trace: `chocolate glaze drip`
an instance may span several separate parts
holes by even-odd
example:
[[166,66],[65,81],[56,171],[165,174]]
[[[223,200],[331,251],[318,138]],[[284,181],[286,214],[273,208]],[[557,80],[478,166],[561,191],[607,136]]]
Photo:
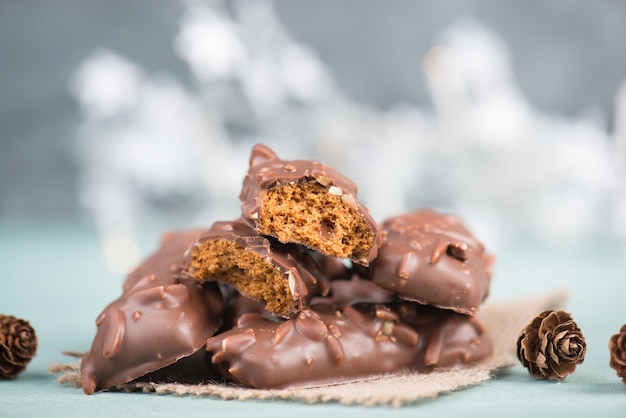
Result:
[[[240,196],[242,212],[242,218],[253,227],[258,227],[259,214],[263,203],[263,195],[265,191],[279,187],[283,185],[315,182],[324,187],[327,191],[342,197],[342,201],[353,207],[369,226],[373,235],[373,243],[364,257],[353,258],[353,261],[367,266],[376,256],[381,240],[376,223],[370,215],[369,209],[357,200],[358,188],[354,182],[336,170],[321,163],[310,160],[295,160],[289,161],[281,160],[271,149],[264,145],[258,144],[253,147],[250,159],[249,170],[244,179],[243,186]],[[312,249],[320,251],[319,247]],[[298,244],[307,244],[298,241]]]
[[[219,280],[232,285],[243,295],[263,303],[269,302],[248,292],[240,283],[229,280],[234,276],[227,271],[222,275],[211,274],[206,267],[202,256],[203,244],[209,241],[228,241],[237,244],[239,252],[252,251],[276,269],[280,274],[292,302],[287,310],[281,311],[272,311],[276,314],[287,317],[306,305],[312,296],[327,294],[329,287],[329,281],[319,265],[311,256],[309,251],[304,247],[293,244],[282,244],[277,241],[272,242],[240,219],[233,221],[225,221],[215,222],[210,229],[200,234],[195,242],[187,252],[186,269],[190,276],[200,281],[212,281]],[[207,262],[212,262],[213,258],[209,257]],[[276,297],[274,293],[267,297]]]
[[466,367],[488,358],[492,351],[492,344],[477,319],[449,312],[439,313],[424,311],[423,315],[434,315],[421,321],[414,318],[418,313],[411,305],[403,314],[413,322],[406,322],[394,309],[381,305],[364,305],[335,309],[329,305],[320,305],[302,310],[292,319],[280,322],[271,321],[259,314],[251,313],[243,315],[232,330],[209,338],[207,347],[212,363],[220,365],[220,371],[228,380],[254,388],[271,388],[304,387],[341,383],[404,370],[428,372],[438,368]]
[[397,292],[401,298],[452,310],[464,314],[473,315],[488,295],[494,256],[485,254],[484,244],[475,239],[456,217],[440,214],[430,210],[421,210],[385,220],[381,226],[384,237],[377,259],[373,263],[370,270],[371,280],[382,287]]
[[213,283],[203,285],[185,275],[181,270],[185,251],[198,232],[170,233],[165,237],[159,250],[128,276],[124,287],[125,291],[122,296],[108,305],[96,320],[97,332],[90,351],[82,360],[81,371],[84,392],[90,394],[102,389],[125,383],[173,364],[181,359],[192,355],[203,347],[207,338],[214,334],[220,326],[223,307],[223,301],[217,285]]

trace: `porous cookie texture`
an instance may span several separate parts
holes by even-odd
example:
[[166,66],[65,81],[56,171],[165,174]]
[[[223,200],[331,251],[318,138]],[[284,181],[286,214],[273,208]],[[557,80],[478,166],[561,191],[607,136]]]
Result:
[[261,233],[273,236],[282,242],[299,242],[310,247],[314,247],[323,253],[343,258],[355,258],[359,260],[366,258],[367,249],[371,248],[373,241],[373,235],[369,226],[358,214],[356,210],[344,202],[340,195],[328,192],[325,187],[316,182],[296,184],[289,184],[266,191],[263,197],[257,226]]
[[348,258],[363,265],[368,265],[376,256],[381,240],[376,222],[372,219],[367,208],[356,199],[358,189],[352,181],[337,171],[316,161],[304,160],[285,161],[280,159],[273,151],[264,145],[259,144],[254,146],[240,196],[242,203],[242,218],[262,234],[273,236],[281,242],[301,244],[324,254],[341,258]]
[[306,387],[341,383],[406,370],[426,372],[441,368],[446,369],[468,367],[488,358],[492,352],[492,343],[478,319],[449,312],[416,312],[413,307],[401,305],[392,308],[382,305],[357,305],[336,309],[330,305],[319,305],[299,311],[291,320],[277,322],[269,320],[261,315],[252,313],[243,315],[233,329],[210,338],[206,344],[212,362],[220,367],[220,371],[226,379],[252,388],[273,388]]
[[[82,388],[87,394],[128,382],[186,359],[204,347],[206,339],[215,333],[220,326],[224,305],[222,297],[215,283],[202,284],[185,275],[182,269],[185,251],[196,235],[196,231],[171,233],[165,237],[159,250],[128,276],[123,295],[108,305],[96,319],[97,331],[90,350],[81,363]],[[208,368],[188,368],[194,374],[196,381],[200,378],[196,372],[208,371]],[[185,367],[175,369],[178,377]]]
[[258,232],[240,219],[233,221],[215,222],[211,228],[201,235],[188,251],[187,271],[190,276],[201,281],[220,281],[232,285],[242,294],[264,304],[267,310],[280,316],[286,317],[303,307],[312,296],[328,292],[328,281],[317,262],[309,255],[307,249],[296,245],[287,245],[276,242],[271,246],[269,239],[258,234]]
[[450,309],[459,313],[473,315],[489,293],[491,276],[494,259],[493,255],[486,254],[484,245],[474,237],[456,217],[439,213],[428,208],[390,218],[382,223],[381,227],[384,237],[379,253],[369,272],[371,280],[383,288],[397,292],[401,298],[446,309]]

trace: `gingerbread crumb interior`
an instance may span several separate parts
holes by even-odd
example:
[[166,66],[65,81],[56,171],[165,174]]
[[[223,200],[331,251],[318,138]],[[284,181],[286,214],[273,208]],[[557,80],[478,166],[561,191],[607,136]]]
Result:
[[342,258],[351,258],[356,260],[366,258],[373,243],[373,235],[372,230],[355,208],[343,200],[341,196],[329,193],[324,186],[316,182],[309,183],[288,184],[269,190],[264,194],[262,207],[259,219],[258,228],[261,233],[277,237],[282,242],[297,242],[327,255],[331,255]]
[[189,269],[190,275],[199,281],[208,281],[219,280],[232,285],[242,293],[254,299],[265,303],[268,311],[284,316],[293,308],[294,300],[289,289],[288,280],[275,266],[253,251],[249,251],[237,243],[223,239],[214,239],[202,243],[194,249]]

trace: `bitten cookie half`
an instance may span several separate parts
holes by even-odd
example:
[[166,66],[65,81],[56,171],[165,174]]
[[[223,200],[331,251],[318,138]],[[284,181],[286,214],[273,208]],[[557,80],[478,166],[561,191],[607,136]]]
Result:
[[232,285],[242,294],[252,299],[263,303],[268,311],[285,318],[305,306],[310,298],[316,295],[325,295],[328,291],[328,282],[319,265],[309,254],[309,249],[293,244],[282,244],[276,241],[270,245],[270,241],[240,219],[233,221],[225,221],[215,222],[210,229],[201,234],[187,252],[186,272],[198,281],[218,281]]
[[267,146],[257,144],[252,149],[249,170],[245,177],[241,194],[243,219],[258,230],[261,234],[276,237],[280,242],[301,244],[323,254],[341,258],[348,258],[357,263],[367,266],[376,256],[381,240],[377,225],[370,215],[368,209],[355,198],[358,190],[356,184],[339,172],[319,162],[307,160],[286,161],[281,159]]
[[424,209],[388,219],[381,224],[384,238],[377,258],[371,267],[370,277],[373,282],[384,288],[398,293],[400,298],[451,310],[463,314],[473,315],[489,293],[491,275],[494,259],[493,255],[486,254],[484,245],[469,232],[459,219],[453,216],[441,214],[429,209]]

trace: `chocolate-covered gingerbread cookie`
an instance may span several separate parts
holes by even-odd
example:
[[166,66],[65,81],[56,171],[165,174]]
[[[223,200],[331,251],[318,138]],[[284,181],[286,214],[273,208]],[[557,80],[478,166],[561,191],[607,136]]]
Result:
[[304,307],[310,298],[319,294],[325,295],[328,290],[328,280],[318,264],[311,256],[306,248],[293,244],[282,244],[276,241],[271,244],[269,239],[261,235],[253,228],[238,218],[234,221],[222,222],[215,222],[210,229],[201,234],[189,249],[186,270],[190,276],[200,281],[220,281],[234,286],[241,294],[265,304],[267,310],[283,317],[288,317],[300,308]]
[[339,383],[380,374],[391,373],[404,368],[413,359],[418,348],[418,334],[413,330],[384,315],[379,317],[373,312],[364,313],[348,306],[339,312],[327,305],[315,310],[308,308],[299,311],[295,317],[283,322],[273,322],[258,314],[244,314],[233,329],[210,338],[207,343],[207,350],[212,356],[212,362],[220,366],[221,373],[229,380],[252,388],[278,388]]
[[[134,380],[147,374],[165,368],[191,356],[204,346],[207,338],[214,334],[220,326],[223,307],[223,301],[216,283],[202,284],[181,272],[185,251],[196,236],[198,231],[170,233],[165,237],[159,250],[129,275],[123,295],[106,307],[96,320],[97,332],[89,352],[82,360],[81,371],[84,392],[88,394]],[[191,371],[189,367],[174,368],[178,374],[182,371]],[[192,370],[193,372],[208,371],[206,367]]]
[[428,209],[424,209],[388,219],[381,224],[384,237],[379,253],[369,272],[372,281],[382,287],[398,293],[401,298],[446,309],[450,309],[463,314],[474,314],[480,305],[488,295],[494,256],[485,254],[484,244],[474,238],[457,217],[444,215]]
[[369,214],[369,210],[357,200],[357,186],[349,179],[337,171],[316,161],[304,160],[287,161],[279,159],[275,153],[266,146],[259,144],[253,147],[249,169],[244,180],[240,198],[242,202],[242,218],[262,234],[272,236],[284,243],[295,243],[303,245],[324,254],[342,258],[349,258],[358,263],[368,265],[375,257],[381,241],[376,224]]
[[382,305],[362,305],[337,309],[330,305],[319,305],[301,310],[295,317],[286,321],[276,322],[254,313],[243,315],[233,329],[210,338],[207,343],[207,350],[211,355],[211,359],[226,379],[253,388],[307,387],[340,383],[407,370],[426,372],[439,368],[447,369],[472,366],[488,358],[492,351],[491,341],[476,317],[460,315],[450,311],[436,312],[424,308],[424,318],[418,318],[422,306],[406,302],[408,306],[405,311],[397,312],[392,308]]

